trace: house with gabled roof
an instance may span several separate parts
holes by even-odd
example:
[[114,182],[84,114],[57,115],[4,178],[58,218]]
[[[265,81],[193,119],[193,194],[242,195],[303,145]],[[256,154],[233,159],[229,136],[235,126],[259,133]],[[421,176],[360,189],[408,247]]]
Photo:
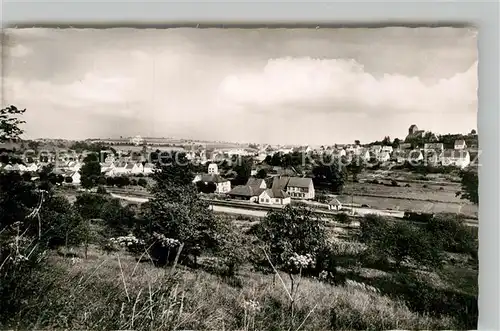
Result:
[[379,162],[386,162],[390,160],[390,153],[386,151],[381,151],[380,153],[376,154],[376,160]]
[[463,150],[455,150],[447,149],[449,150],[444,150],[441,157],[441,164],[444,166],[455,166],[463,169],[469,165],[471,161],[469,151]]
[[340,211],[342,209],[342,205],[340,201],[336,198],[332,198],[329,202],[328,200],[328,208],[329,210],[333,210]]
[[417,150],[399,150],[394,152],[394,156],[397,163],[403,164],[407,162],[413,163],[421,161],[425,158],[424,157],[421,151],[416,149]]
[[444,144],[442,143],[425,143],[424,146],[424,151],[428,151],[430,150],[438,152],[442,152],[444,149]]
[[259,195],[258,200],[259,204],[278,205],[286,205],[291,203],[291,201],[290,197],[288,193],[282,190],[278,189],[266,189],[262,191],[263,192]]
[[69,177],[71,178],[71,184],[77,185],[81,184],[81,173],[80,175],[79,171],[74,171],[70,170],[64,172],[63,175],[65,177],[65,181],[66,183],[66,178]]
[[216,187],[215,193],[227,193],[231,191],[231,182],[228,180],[217,174],[200,174],[196,175],[192,182],[195,183],[200,182],[200,181],[206,184],[210,183],[214,183]]
[[315,195],[315,191],[313,182],[312,178],[304,177],[294,177],[278,176],[273,179],[272,189],[277,190],[282,190],[290,195],[291,198],[302,199],[314,199]]
[[267,185],[265,180],[263,179],[256,178],[250,177],[245,185],[260,189],[267,189]]
[[241,200],[246,200],[254,202],[257,202],[261,193],[266,189],[248,185],[239,185],[237,186],[236,186],[231,190],[227,193],[231,198]]
[[372,145],[370,149],[370,152],[374,154],[375,156],[376,157],[380,152],[381,154],[382,148],[382,146],[380,145]]
[[389,154],[393,152],[393,147],[391,146],[382,146],[381,151],[382,152],[388,152]]
[[142,168],[142,172],[144,175],[148,175],[153,173],[154,169],[154,165],[150,163],[145,163]]
[[459,139],[454,142],[454,149],[457,150],[462,150],[467,148],[467,146],[465,140],[461,139]]

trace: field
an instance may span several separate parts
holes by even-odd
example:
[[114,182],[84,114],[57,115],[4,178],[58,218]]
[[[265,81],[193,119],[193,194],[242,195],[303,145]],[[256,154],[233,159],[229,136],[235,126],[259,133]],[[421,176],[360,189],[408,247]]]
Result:
[[[148,263],[138,263],[135,258],[123,252],[107,255],[92,247],[86,259],[80,258],[66,259],[55,253],[50,257],[50,270],[40,275],[41,279],[27,306],[19,318],[33,327],[49,322],[52,328],[89,329],[180,330],[184,329],[199,330],[373,330],[404,329],[449,329],[466,328],[469,322],[461,320],[459,316],[432,315],[428,312],[419,312],[403,299],[396,298],[396,294],[390,292],[397,287],[396,275],[385,271],[363,268],[345,269],[346,276],[351,279],[344,285],[334,286],[312,279],[302,279],[295,300],[294,309],[290,311],[290,300],[287,294],[289,281],[285,274],[280,274],[283,282],[269,274],[264,274],[245,267],[240,271],[236,281],[230,281],[202,270],[194,270],[179,266],[175,269],[154,267]],[[439,300],[443,301],[443,309],[449,304],[441,299],[449,287],[469,287],[469,293],[478,289],[470,284],[478,280],[468,272],[462,279],[465,285],[451,283],[448,279],[455,280],[455,270],[446,269],[442,274],[418,272],[418,277],[439,286]]]
[[[477,219],[478,213],[478,206],[471,203],[456,196],[456,192],[461,191],[460,184],[450,180],[449,175],[443,175],[427,176],[427,180],[416,180],[422,175],[417,175],[406,172],[388,172],[376,171],[378,172],[365,173],[362,179],[357,183],[349,182],[345,184],[343,194],[337,198],[344,203],[365,204],[375,208],[382,209],[405,210],[410,209],[419,211],[439,213],[443,212],[456,213],[462,213],[468,217]],[[398,186],[391,186],[391,178],[395,178]],[[370,183],[369,181],[377,180],[379,184]]]

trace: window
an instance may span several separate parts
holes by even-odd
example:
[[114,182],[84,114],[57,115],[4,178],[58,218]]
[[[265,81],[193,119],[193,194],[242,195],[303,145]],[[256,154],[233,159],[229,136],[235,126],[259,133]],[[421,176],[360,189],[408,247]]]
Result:
[[269,199],[266,199],[267,204],[269,201]]

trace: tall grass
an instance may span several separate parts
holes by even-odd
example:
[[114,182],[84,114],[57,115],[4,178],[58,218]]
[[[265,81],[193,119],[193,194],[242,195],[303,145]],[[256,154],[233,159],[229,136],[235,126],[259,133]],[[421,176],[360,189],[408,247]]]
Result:
[[411,312],[404,303],[388,298],[365,286],[350,282],[343,286],[336,287],[311,279],[303,279],[295,300],[294,311],[290,312],[289,297],[279,283],[273,284],[273,276],[247,272],[240,274],[242,287],[232,287],[216,276],[200,271],[193,271],[179,267],[175,270],[168,268],[157,268],[145,263],[138,264],[135,259],[122,253],[106,255],[92,249],[87,259],[64,259],[56,255],[50,258],[50,267],[37,273],[35,294],[29,296],[22,309],[13,316],[10,325],[0,325],[2,328],[13,327],[24,329],[81,329],[104,330],[114,329],[143,330],[177,330],[182,329],[205,330],[336,330],[433,329],[453,329],[456,323],[450,318],[434,318]]

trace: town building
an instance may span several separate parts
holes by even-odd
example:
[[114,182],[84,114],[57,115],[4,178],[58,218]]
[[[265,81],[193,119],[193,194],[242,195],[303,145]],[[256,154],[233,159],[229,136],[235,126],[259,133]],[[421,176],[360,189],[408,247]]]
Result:
[[200,181],[204,183],[205,184],[212,183],[216,185],[215,193],[227,193],[231,191],[231,182],[217,174],[199,174],[194,177],[193,183],[196,183]]
[[342,205],[338,199],[336,198],[334,198],[329,201],[328,202],[328,209],[331,210],[340,211],[342,209]]
[[266,189],[262,191],[262,192],[259,196],[259,204],[280,205],[286,205],[291,203],[291,201],[290,197],[287,192],[284,191],[279,189]]
[[277,190],[281,190],[289,194],[290,198],[301,199],[314,199],[315,195],[315,191],[313,182],[312,178],[300,177],[295,177],[277,176],[273,178],[272,189]]
[[457,150],[463,150],[467,148],[467,146],[465,140],[461,139],[454,141],[454,149]]
[[469,165],[471,161],[469,152],[465,150],[444,150],[441,157],[441,164],[444,166],[455,166],[463,169]]

